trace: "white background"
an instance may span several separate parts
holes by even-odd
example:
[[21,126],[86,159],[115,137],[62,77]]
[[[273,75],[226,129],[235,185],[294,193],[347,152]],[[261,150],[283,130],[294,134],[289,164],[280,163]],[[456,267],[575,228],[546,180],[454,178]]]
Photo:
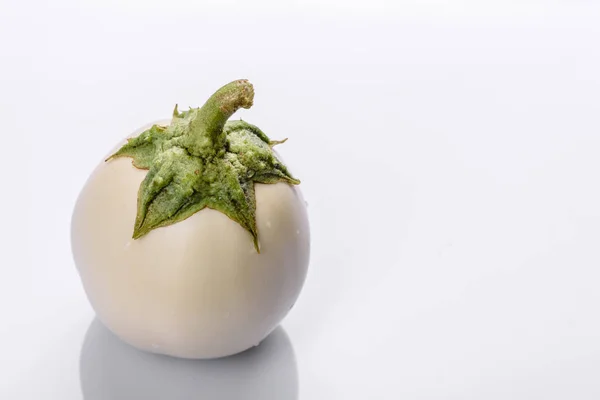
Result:
[[[0,276],[0,399],[96,399],[489,399],[599,399],[600,390],[600,5],[594,1],[532,1],[320,2],[82,1],[22,2],[0,1],[1,228]],[[291,138],[280,150],[294,174],[301,178],[312,226],[312,254],[308,280],[297,304],[276,334],[256,352],[210,364],[158,358],[131,350],[114,339],[93,318],[70,255],[69,228],[72,206],[86,178],[109,149],[140,125],[169,116],[174,104],[198,106],[220,85],[237,78],[249,78],[256,87],[255,107],[238,114],[275,137]]]

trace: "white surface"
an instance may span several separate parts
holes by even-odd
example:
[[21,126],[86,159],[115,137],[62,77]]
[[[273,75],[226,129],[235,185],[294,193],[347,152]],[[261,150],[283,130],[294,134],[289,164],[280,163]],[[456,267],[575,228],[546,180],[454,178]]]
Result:
[[[185,2],[58,2],[2,2],[0,6],[0,108],[2,115],[2,237],[0,295],[2,357],[0,399],[82,399],[143,398],[193,398],[197,381],[208,382],[204,398],[237,398],[264,390],[253,398],[302,399],[600,399],[600,251],[600,8],[593,1],[453,2],[402,3],[388,9],[385,1],[278,5]],[[240,114],[272,135],[291,138],[280,151],[302,183],[309,208],[313,236],[312,259],[304,292],[282,326],[289,337],[254,361],[232,360],[229,364],[195,365],[122,351],[97,327],[90,327],[93,317],[72,263],[68,237],[71,210],[80,188],[102,155],[136,126],[169,115],[174,103],[197,106],[218,86],[235,78],[249,78],[256,86],[255,107]],[[91,338],[91,348],[82,346],[89,327]],[[253,375],[254,364],[271,377]],[[251,388],[234,394],[228,386]],[[118,364],[130,366],[111,375]]]

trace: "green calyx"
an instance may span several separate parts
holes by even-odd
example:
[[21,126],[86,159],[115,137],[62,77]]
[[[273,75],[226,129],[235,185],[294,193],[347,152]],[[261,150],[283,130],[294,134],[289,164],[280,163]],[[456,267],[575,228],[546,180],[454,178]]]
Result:
[[228,118],[240,108],[249,108],[253,105],[254,87],[246,80],[237,80],[224,86],[214,93],[202,107],[179,112],[175,106],[171,123],[167,126],[155,125],[130,140],[106,161],[119,157],[131,157],[136,168],[149,170],[138,191],[137,214],[133,231],[133,238],[138,239],[154,229],[176,223],[207,207],[220,211],[238,223],[252,235],[255,248],[259,252],[258,234],[256,225],[254,184],[284,182],[295,185],[300,183],[277,158],[272,147],[285,141],[272,141],[257,127],[241,120],[227,122]]

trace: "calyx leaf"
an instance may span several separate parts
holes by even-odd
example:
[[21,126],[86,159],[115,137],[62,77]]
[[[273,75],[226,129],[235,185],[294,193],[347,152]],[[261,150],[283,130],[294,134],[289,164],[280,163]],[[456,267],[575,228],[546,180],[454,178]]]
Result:
[[277,157],[272,147],[285,141],[273,141],[257,127],[244,121],[226,121],[239,107],[248,108],[252,105],[254,92],[251,84],[246,80],[238,80],[222,87],[201,107],[179,112],[176,105],[171,123],[167,126],[155,125],[130,140],[106,161],[120,157],[131,157],[134,167],[149,170],[138,191],[137,212],[132,238],[139,239],[154,229],[180,222],[206,207],[220,211],[239,224],[250,233],[256,250],[260,253],[256,220],[255,182],[269,184],[283,182],[295,185],[300,183]]

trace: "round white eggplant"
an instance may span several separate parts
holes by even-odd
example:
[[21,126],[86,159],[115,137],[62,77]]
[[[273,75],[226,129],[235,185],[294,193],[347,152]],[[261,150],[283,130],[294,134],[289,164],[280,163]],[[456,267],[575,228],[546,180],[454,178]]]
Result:
[[[76,203],[72,220],[72,248],[75,262],[85,291],[100,320],[122,340],[140,349],[185,358],[215,358],[238,353],[258,344],[275,329],[295,303],[305,280],[309,259],[310,236],[306,205],[299,188],[275,154],[271,164],[265,159],[245,160],[241,158],[254,151],[250,146],[235,153],[234,130],[227,128],[224,120],[220,127],[223,134],[213,142],[226,147],[225,152],[197,153],[200,166],[193,171],[190,179],[210,173],[208,164],[218,165],[220,155],[226,160],[233,154],[239,157],[223,167],[237,173],[243,188],[252,185],[254,198],[247,197],[252,213],[245,215],[236,213],[245,206],[232,194],[234,209],[222,199],[228,196],[229,175],[219,175],[207,185],[198,180],[185,187],[187,176],[177,165],[178,160],[164,157],[171,149],[162,142],[155,142],[152,154],[138,153],[140,138],[159,127],[158,135],[169,135],[169,130],[176,132],[173,140],[177,139],[182,126],[194,130],[204,110],[216,95],[221,112],[230,93],[217,97],[228,86],[250,85],[245,81],[236,81],[221,88],[202,108],[190,110],[186,116],[175,111],[173,120],[147,126],[134,133],[118,154],[99,164],[84,186]],[[242,127],[242,144],[255,140],[254,134],[270,148],[279,142],[269,141],[255,126]],[[252,170],[252,165],[263,165],[265,160],[287,175],[279,179],[272,178],[280,172]],[[144,193],[169,177],[172,185],[144,198]],[[179,215],[194,201],[205,202],[185,214]],[[228,166],[242,160],[239,172]],[[174,150],[188,149],[179,141]],[[226,114],[232,114],[239,106],[235,104]],[[165,164],[176,166],[165,172]],[[177,199],[182,205],[172,206]],[[190,114],[197,110],[199,118]]]

